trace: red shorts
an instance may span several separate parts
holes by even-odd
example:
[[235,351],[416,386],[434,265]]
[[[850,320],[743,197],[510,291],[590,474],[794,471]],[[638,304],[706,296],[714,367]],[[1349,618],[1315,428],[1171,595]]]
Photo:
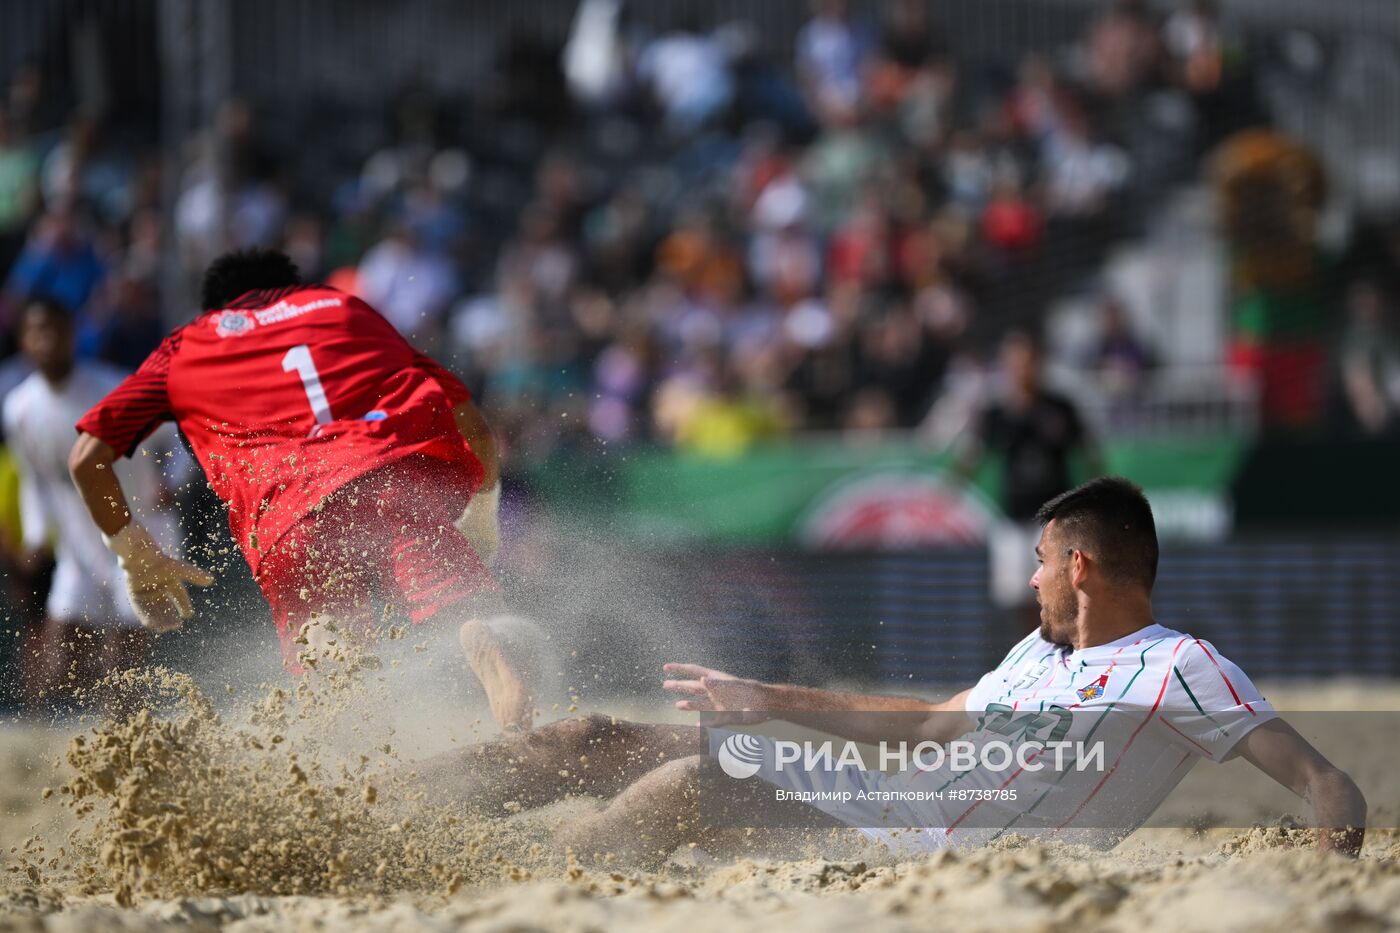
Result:
[[285,661],[293,666],[299,648],[293,642],[303,624],[316,615],[329,615],[337,624],[371,637],[386,604],[407,614],[416,625],[457,603],[496,591],[498,586],[478,555],[454,525],[470,496],[472,476],[459,465],[414,456],[362,476],[329,497],[319,511],[306,515],[261,560],[257,581],[271,607]]

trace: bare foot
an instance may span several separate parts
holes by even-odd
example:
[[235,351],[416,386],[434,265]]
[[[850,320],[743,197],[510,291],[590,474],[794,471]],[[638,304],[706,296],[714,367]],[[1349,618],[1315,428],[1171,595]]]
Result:
[[532,723],[532,698],[520,672],[507,656],[505,644],[485,621],[472,620],[462,624],[459,633],[459,640],[466,660],[485,689],[492,714],[503,731],[530,730]]

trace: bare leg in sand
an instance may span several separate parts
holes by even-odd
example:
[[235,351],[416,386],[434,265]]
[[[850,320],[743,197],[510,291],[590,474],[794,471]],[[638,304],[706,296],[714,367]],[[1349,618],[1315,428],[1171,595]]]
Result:
[[527,730],[531,727],[540,679],[540,635],[537,627],[522,618],[497,614],[494,618],[473,617],[462,623],[458,631],[458,640],[465,660],[485,690],[493,717],[505,732]]
[[724,776],[708,753],[708,739],[703,727],[637,723],[597,715],[554,722],[416,765],[423,789],[487,816],[494,816],[547,805],[574,795],[603,798],[607,801],[594,811],[567,820],[556,829],[557,840],[588,862],[618,861],[650,867],[666,860],[677,848],[692,843],[711,852],[762,851],[789,844],[798,835],[839,825],[818,811],[783,814],[783,822],[795,831],[752,836],[743,825],[754,822],[773,801],[772,788],[760,781],[738,782]]
[[632,864],[662,860],[681,844],[704,838],[699,819],[699,776],[707,764],[705,735],[701,727],[642,724],[596,715],[553,722],[532,730],[439,757],[417,767],[422,786],[485,815],[498,816],[521,809],[540,807],[571,796],[610,798],[599,810],[566,822],[557,831],[560,841],[585,857],[611,855]]
[[685,757],[700,757],[707,747],[704,730],[697,726],[672,726],[631,722],[598,715],[555,721],[526,732],[516,733],[463,750],[443,754],[415,766],[426,788],[485,815],[497,815],[517,809],[543,806],[571,795],[611,798],[657,767]]
[[[489,817],[544,806],[572,796],[605,798],[600,808],[565,822],[556,829],[558,840],[583,858],[599,861],[615,858],[631,864],[659,864],[680,846],[691,843],[713,850],[752,847],[752,842],[735,846],[733,838],[744,814],[754,816],[773,798],[763,782],[739,783],[725,777],[708,754],[709,738],[702,726],[637,723],[598,714],[553,722],[528,731],[532,701],[527,679],[538,665],[538,629],[528,621],[501,617],[490,622],[468,621],[461,626],[460,639],[465,657],[486,690],[493,714],[502,725],[519,721],[524,728],[473,748],[442,755],[414,767],[422,788]],[[809,820],[796,819],[803,829],[834,827],[835,821],[812,809]]]
[[[461,697],[456,682],[462,660],[484,688],[492,716],[505,733],[530,729],[544,674],[545,636],[531,620],[505,614],[503,602],[494,594],[455,603],[421,624],[432,650],[421,658],[412,656],[419,676],[428,676],[426,684],[443,691],[444,698]],[[377,615],[339,607],[335,612],[317,612],[301,626],[297,641],[318,672],[330,671],[335,664],[358,652],[373,654],[385,647],[376,631]],[[441,666],[448,659],[448,671]]]

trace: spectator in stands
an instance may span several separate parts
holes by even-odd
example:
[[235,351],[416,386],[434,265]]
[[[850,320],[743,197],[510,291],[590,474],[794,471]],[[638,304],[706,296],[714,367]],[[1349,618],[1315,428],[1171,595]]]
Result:
[[588,175],[577,159],[564,152],[556,150],[547,153],[541,158],[535,171],[534,188],[535,202],[553,213],[560,236],[571,241],[576,239],[581,231],[581,225],[592,197]]
[[286,194],[273,179],[256,178],[226,190],[224,203],[227,241],[237,248],[247,248],[272,245],[281,242],[288,206]]
[[912,429],[928,409],[942,375],[942,365],[924,332],[917,314],[905,301],[895,300],[886,304],[874,319],[861,329],[856,351],[857,383],[864,388],[878,391],[889,406],[890,425]]
[[227,229],[225,211],[225,193],[217,158],[216,142],[212,134],[202,134],[189,141],[190,158],[181,180],[173,217],[175,241],[183,268],[192,275],[206,267],[209,262],[225,248]]
[[1037,617],[1032,593],[1025,583],[1034,572],[1035,548],[1040,529],[1033,519],[1039,504],[1073,487],[1071,459],[1085,454],[1091,476],[1100,473],[1097,451],[1073,402],[1043,385],[1039,347],[1027,333],[1014,331],[1003,339],[1000,350],[1000,384],[964,437],[954,468],[957,476],[970,477],[986,455],[995,455],[1003,461],[1002,504],[1004,519],[994,526],[989,536],[991,564],[991,595],[995,603],[1016,613],[1027,630],[1034,627]]
[[896,405],[887,392],[879,388],[867,387],[859,390],[854,394],[845,412],[842,427],[844,437],[849,441],[857,444],[878,440],[897,427]]
[[130,213],[131,168],[103,146],[98,125],[91,119],[80,116],[70,122],[63,139],[50,150],[43,160],[40,181],[45,204],[68,203],[87,207],[103,221],[120,222]]
[[832,314],[826,302],[810,301],[787,313],[783,323],[783,334],[788,364],[783,386],[799,404],[800,424],[809,431],[838,428],[851,395],[857,387],[854,355],[849,344],[854,327]]
[[1055,126],[1042,142],[1042,175],[1047,226],[1045,240],[1050,253],[1049,274],[1052,289],[1074,288],[1093,271],[1113,233],[1116,200],[1128,180],[1132,167],[1125,153],[1099,136],[1080,101],[1066,93],[1059,96]]
[[854,210],[861,192],[875,176],[888,165],[887,147],[865,127],[855,123],[833,124],[808,148],[801,162],[801,177],[810,197],[807,207],[807,220],[818,233],[826,234],[835,229]]
[[974,130],[964,129],[951,133],[943,154],[943,179],[949,201],[972,214],[980,213],[984,206],[996,181],[997,170],[991,159],[992,154]]
[[1041,244],[1044,221],[1039,208],[1013,179],[1007,179],[995,184],[981,220],[981,233],[988,246],[1004,256],[1025,255]]
[[115,264],[120,265],[122,273],[131,278],[145,283],[153,289],[158,287],[163,268],[165,239],[162,229],[162,218],[158,208],[144,207],[134,213],[127,229],[127,241]]
[[125,371],[134,371],[170,330],[161,315],[156,293],[151,282],[130,275],[121,269],[106,279],[99,294],[94,300],[91,314],[78,335],[79,356],[83,358],[99,360]]
[[641,282],[650,267],[648,252],[649,238],[650,206],[642,193],[634,184],[624,184],[589,214],[583,229],[584,246],[592,273],[591,278],[615,296],[635,289]]
[[589,426],[595,436],[608,443],[624,443],[640,439],[648,435],[645,405],[649,398],[656,351],[650,333],[646,328],[633,324],[628,327],[598,355],[593,368],[593,392],[589,415]]
[[1099,338],[1090,362],[1091,367],[1098,372],[1103,388],[1113,395],[1123,395],[1134,391],[1155,361],[1151,350],[1131,329],[1124,304],[1117,297],[1109,296],[1102,302]]
[[744,284],[743,258],[718,228],[716,220],[706,207],[697,205],[681,212],[676,228],[657,248],[656,268],[687,292],[702,301],[724,307],[732,306],[738,298]]
[[1095,20],[1086,39],[1087,76],[1094,90],[1108,98],[1121,98],[1129,96],[1157,75],[1162,63],[1162,47],[1156,21],[1144,0],[1113,0]]
[[1339,346],[1338,363],[1341,385],[1351,418],[1361,433],[1370,436],[1393,435],[1400,427],[1400,334],[1397,330],[1392,299],[1378,282],[1366,278],[1351,283],[1346,296],[1346,323]]
[[79,316],[107,274],[107,265],[99,254],[92,236],[87,232],[74,207],[65,202],[50,207],[40,220],[11,270],[4,287],[4,304],[13,311],[24,297],[35,295],[51,298],[79,312]]
[[286,226],[284,250],[301,272],[305,281],[324,282],[332,269],[327,262],[326,238],[321,218],[312,212],[298,212],[290,217]]
[[570,206],[563,194],[558,193],[527,206],[522,215],[517,236],[503,249],[498,265],[498,276],[516,277],[530,289],[532,303],[542,307],[560,309],[579,273],[579,254],[574,244],[568,237],[565,227]]
[[1008,96],[1004,106],[1014,131],[1030,140],[1039,141],[1052,132],[1057,120],[1056,100],[1062,92],[1059,81],[1053,68],[1040,54],[1027,53],[1019,63],[1016,84]]
[[39,161],[31,146],[8,116],[4,109],[0,107],[0,281],[5,277],[24,243],[26,227],[33,217],[38,205],[38,183]]
[[782,308],[790,308],[817,290],[823,270],[819,243],[806,224],[809,202],[806,190],[793,175],[771,182],[755,204],[754,219],[757,226],[751,238],[748,260],[750,276],[763,296],[774,301]]
[[667,33],[652,41],[643,51],[637,64],[637,73],[661,108],[668,129],[679,134],[687,134],[699,129],[723,113],[733,100],[734,83],[726,50],[714,35],[704,35],[697,29],[683,29]]
[[[450,257],[458,256],[467,233],[468,219],[465,210],[453,195],[452,190],[441,180],[410,183],[403,193],[398,210],[399,219],[403,226],[412,231],[416,240],[426,252]],[[439,164],[443,154],[439,153],[432,162]]]
[[413,231],[401,225],[367,252],[359,266],[357,279],[360,297],[377,309],[406,337],[412,340],[435,336],[446,313],[459,290],[456,271],[446,257],[424,249]]
[[9,115],[20,134],[30,137],[46,134],[62,125],[64,118],[62,98],[47,84],[42,70],[37,62],[30,60],[20,64],[9,79],[6,104]]
[[834,283],[853,283],[864,288],[877,288],[892,284],[895,277],[895,241],[893,223],[879,191],[872,187],[864,192],[850,218],[831,236],[827,249],[827,278]]
[[926,71],[947,54],[946,40],[932,20],[928,3],[918,0],[893,0],[888,5],[878,44],[873,53],[867,80],[867,96],[872,106],[880,110],[896,106],[906,99],[915,85],[927,76]]
[[1174,12],[1168,19],[1163,30],[1164,46],[1173,56],[1179,69],[1182,83],[1195,95],[1205,95],[1217,89],[1223,78],[1225,45],[1219,20],[1219,11],[1216,0],[1194,0],[1186,6]]
[[1044,140],[1043,153],[1047,209],[1051,218],[1086,219],[1101,215],[1109,208],[1110,198],[1126,183],[1130,170],[1126,154],[1096,135],[1081,103],[1066,93],[1058,98],[1054,128]]
[[733,373],[711,361],[713,369],[707,385],[702,384],[690,386],[695,395],[682,403],[684,407],[673,427],[676,444],[681,450],[712,458],[730,458],[741,454],[758,442],[778,436],[785,429],[774,398],[747,394]]
[[344,274],[344,270],[353,270],[368,249],[377,242],[376,202],[357,179],[342,184],[332,199],[324,244],[326,267],[334,273]]
[[624,34],[624,12],[622,0],[582,0],[575,14],[562,57],[564,74],[573,98],[585,107],[603,111],[624,101],[630,89],[627,49]]
[[862,84],[871,49],[871,42],[863,27],[852,18],[847,0],[813,0],[813,15],[797,36],[797,71],[811,108],[823,122],[845,124],[854,119],[862,101]]

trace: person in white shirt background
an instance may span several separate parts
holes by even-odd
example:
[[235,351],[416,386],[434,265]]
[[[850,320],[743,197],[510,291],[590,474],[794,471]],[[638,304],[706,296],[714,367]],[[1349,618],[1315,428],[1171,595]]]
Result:
[[[62,304],[47,298],[32,298],[23,308],[18,323],[19,345],[34,370],[5,397],[2,410],[5,439],[20,473],[21,552],[14,562],[22,569],[33,569],[51,552],[56,562],[43,620],[28,623],[38,629],[22,642],[26,703],[33,715],[47,715],[111,672],[141,665],[149,651],[151,635],[135,618],[115,559],[91,520],[69,476],[67,461],[75,435],[74,425],[89,408],[120,383],[125,374],[104,364],[75,359],[73,315]],[[171,482],[162,473],[161,462],[171,467],[178,458],[178,442],[168,430],[143,443],[143,455],[123,460],[117,467],[143,522],[168,546],[175,545],[179,526],[171,507]]]

